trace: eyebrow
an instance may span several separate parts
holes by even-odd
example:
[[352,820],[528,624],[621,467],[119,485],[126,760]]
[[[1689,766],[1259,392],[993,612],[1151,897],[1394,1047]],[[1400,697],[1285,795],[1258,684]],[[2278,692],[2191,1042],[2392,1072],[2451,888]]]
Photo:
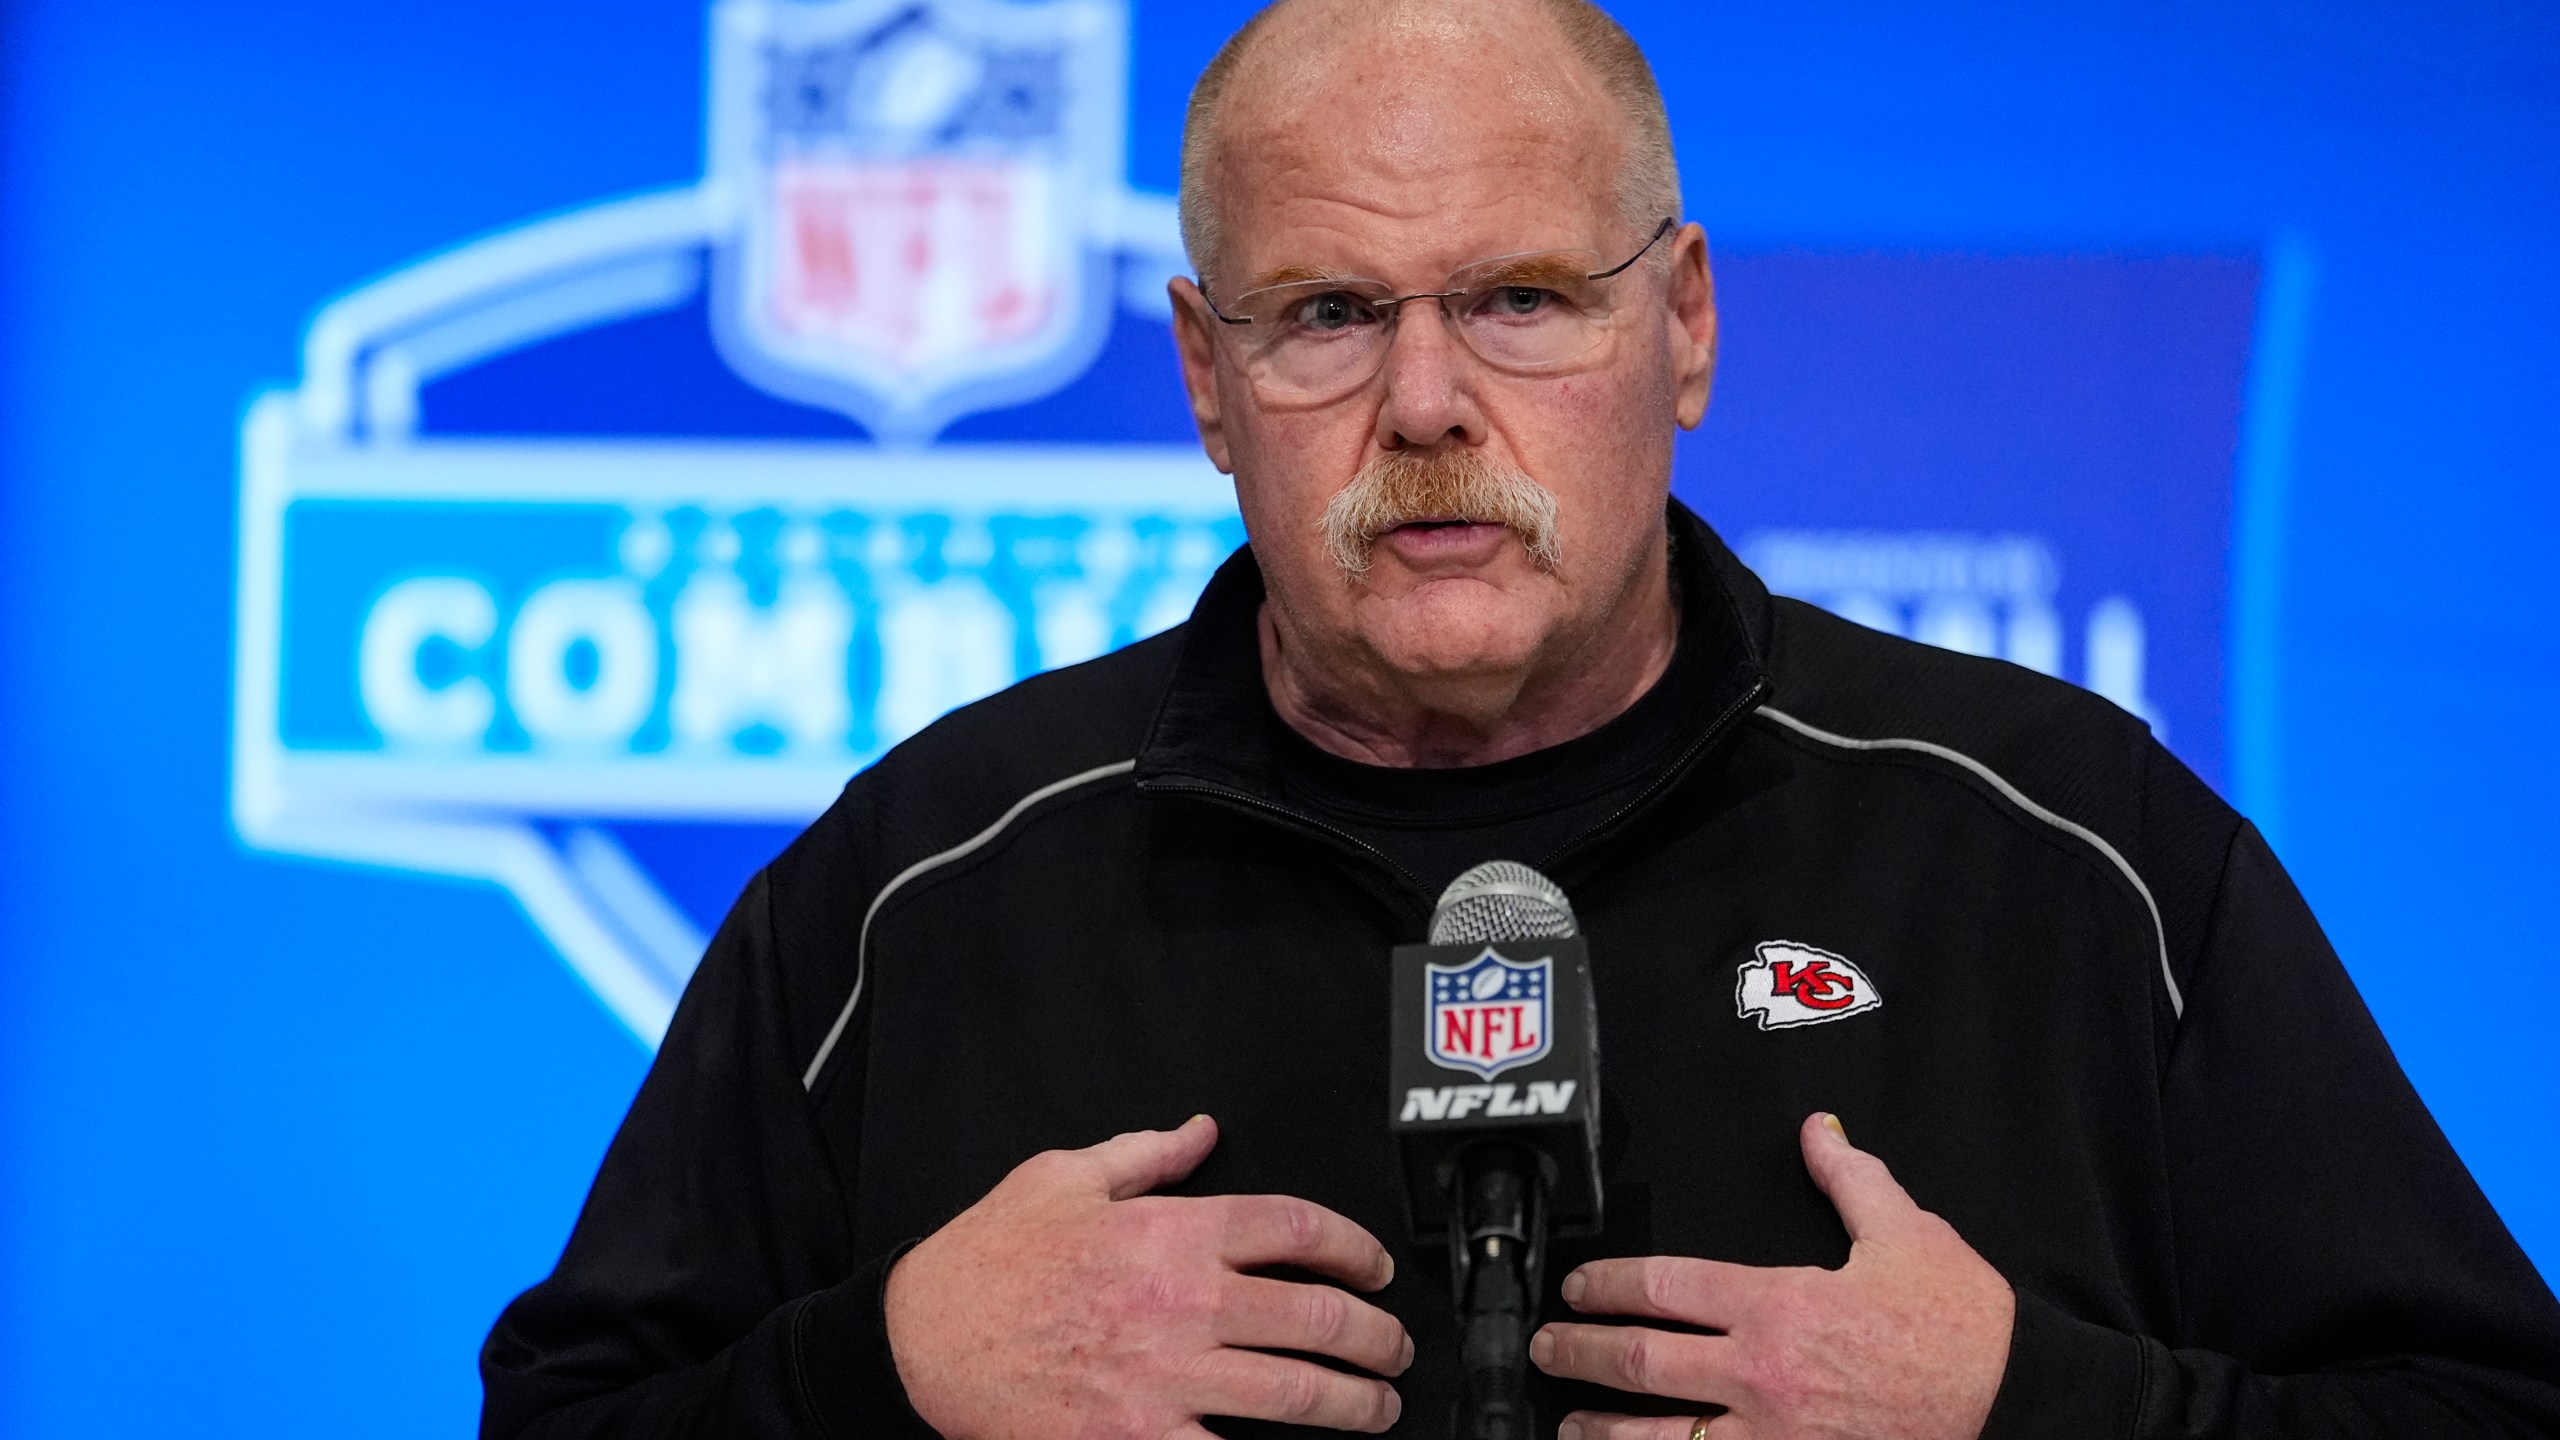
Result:
[[1291,264],[1258,273],[1240,290],[1240,294],[1275,286],[1322,281],[1349,281],[1367,278],[1328,268],[1299,264]]
[[1581,257],[1558,253],[1534,253],[1526,255],[1497,258],[1463,272],[1473,285],[1497,285],[1527,283],[1576,281],[1589,278]]
[[[1481,261],[1458,272],[1477,285],[1563,283],[1589,278],[1585,263],[1590,258],[1582,253],[1536,252]],[[1255,274],[1238,293],[1245,294],[1278,286],[1319,282],[1385,284],[1380,280],[1328,267],[1292,263]]]

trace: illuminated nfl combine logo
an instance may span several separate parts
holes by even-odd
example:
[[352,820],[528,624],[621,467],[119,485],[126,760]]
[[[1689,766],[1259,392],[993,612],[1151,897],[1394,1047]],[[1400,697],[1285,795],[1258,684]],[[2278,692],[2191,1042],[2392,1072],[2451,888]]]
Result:
[[1478,958],[1461,966],[1428,965],[1428,1053],[1437,1064],[1490,1079],[1508,1069],[1540,1060],[1550,1051],[1552,958],[1528,963],[1512,962],[1488,947]]
[[1085,659],[1180,620],[1241,531],[1228,484],[1201,458],[1173,382],[1163,282],[1183,264],[1171,197],[1128,191],[1120,169],[1127,17],[1111,0],[721,0],[712,17],[712,160],[705,180],[538,220],[428,258],[333,301],[310,324],[299,385],[259,396],[244,421],[232,811],[242,839],[267,850],[496,882],[630,1031],[654,1045],[717,920],[751,871],[831,802],[849,776],[938,715],[1040,670]]

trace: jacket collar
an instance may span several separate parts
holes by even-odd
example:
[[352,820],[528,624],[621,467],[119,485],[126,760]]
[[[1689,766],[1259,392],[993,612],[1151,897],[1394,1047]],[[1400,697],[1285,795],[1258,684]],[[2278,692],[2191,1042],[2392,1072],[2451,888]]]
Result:
[[[1238,549],[1214,574],[1192,614],[1166,693],[1136,762],[1133,779],[1141,792],[1201,792],[1249,807],[1271,818],[1347,842],[1350,838],[1297,811],[1282,797],[1280,719],[1268,699],[1259,665],[1258,614],[1267,590],[1250,545]],[[1681,613],[1678,645],[1700,649],[1665,674],[1665,685],[1680,677],[1679,706],[1691,718],[1684,730],[1694,738],[1661,758],[1662,774],[1620,823],[1668,790],[1768,688],[1769,594],[1702,520],[1675,498],[1667,512]]]

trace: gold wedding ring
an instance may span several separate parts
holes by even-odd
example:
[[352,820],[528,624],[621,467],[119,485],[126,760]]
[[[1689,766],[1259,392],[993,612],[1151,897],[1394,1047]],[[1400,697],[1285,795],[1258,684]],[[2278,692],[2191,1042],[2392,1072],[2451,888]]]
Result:
[[1706,1440],[1707,1431],[1709,1422],[1708,1418],[1701,1416],[1694,1422],[1689,1434],[1689,1440]]

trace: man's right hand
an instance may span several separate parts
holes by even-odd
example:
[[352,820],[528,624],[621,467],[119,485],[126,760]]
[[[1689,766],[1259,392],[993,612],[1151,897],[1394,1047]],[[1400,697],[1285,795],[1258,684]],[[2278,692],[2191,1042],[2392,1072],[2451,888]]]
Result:
[[1324,1355],[1391,1378],[1410,1365],[1413,1344],[1396,1318],[1332,1285],[1292,1283],[1243,1272],[1288,1265],[1330,1276],[1360,1291],[1378,1291],[1392,1278],[1393,1262],[1376,1238],[1335,1211],[1287,1196],[1167,1197],[1148,1193],[1187,1176],[1217,1143],[1215,1122],[1199,1115],[1175,1131],[1130,1132],[1084,1150],[1047,1152],[1022,1163],[985,1197],[898,1261],[886,1283],[886,1325],[897,1369],[916,1412],[948,1440],[1213,1440],[1198,1418],[1212,1414],[1378,1433],[1396,1421],[1402,1405],[1391,1385],[1266,1350]]

